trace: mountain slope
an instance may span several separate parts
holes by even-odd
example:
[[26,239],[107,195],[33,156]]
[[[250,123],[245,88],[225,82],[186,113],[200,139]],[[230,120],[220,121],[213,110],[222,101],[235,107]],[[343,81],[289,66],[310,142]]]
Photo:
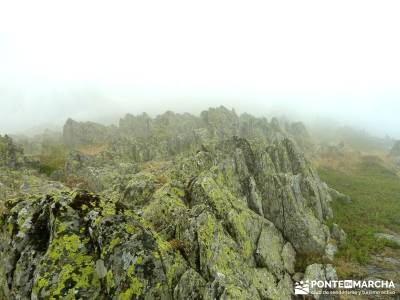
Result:
[[[239,117],[224,107],[203,112],[200,118],[189,115],[177,115],[170,112],[153,120],[142,116],[136,121],[122,122],[120,127],[113,128],[112,142],[99,152],[85,154],[79,151],[79,142],[67,144],[74,149],[58,175],[66,184],[73,175],[81,180],[69,187],[49,181],[38,174],[33,175],[40,184],[26,186],[24,191],[6,195],[1,218],[2,224],[0,256],[3,262],[0,279],[2,296],[6,298],[27,299],[61,298],[76,299],[291,299],[293,291],[293,278],[301,279],[301,272],[319,271],[323,277],[335,278],[335,272],[330,265],[337,245],[343,242],[344,234],[339,228],[329,229],[327,224],[332,215],[330,203],[335,192],[322,182],[298,145],[300,140],[308,147],[307,137],[297,133],[296,140],[290,132],[304,132],[304,127],[281,124],[275,119],[270,122],[247,115]],[[99,130],[86,131],[78,129],[89,124],[74,124],[74,131],[67,130],[67,141],[83,141],[85,145],[96,146],[101,139],[88,136],[81,140],[82,135],[99,135]],[[296,260],[311,254],[328,265],[316,264],[299,270]],[[142,130],[130,132],[129,127],[148,128],[148,133]],[[18,179],[23,185],[26,179],[21,175]],[[79,185],[92,191],[76,189]],[[75,140],[75,132],[80,138]],[[14,169],[17,173],[24,170]]]

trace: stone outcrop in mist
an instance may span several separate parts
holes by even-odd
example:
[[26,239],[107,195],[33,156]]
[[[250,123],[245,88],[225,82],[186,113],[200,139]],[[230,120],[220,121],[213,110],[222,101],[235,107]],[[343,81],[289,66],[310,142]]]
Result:
[[[85,180],[85,190],[71,188],[35,176],[34,183],[19,190],[11,197],[6,197],[0,219],[2,223],[0,250],[0,296],[9,299],[46,299],[51,298],[82,299],[292,299],[294,274],[301,271],[296,263],[297,258],[312,253],[329,262],[333,245],[341,242],[344,233],[337,226],[330,230],[326,224],[332,213],[330,206],[332,190],[321,180],[304,155],[300,142],[308,147],[306,130],[299,124],[283,126],[277,119],[270,121],[245,114],[238,117],[235,112],[221,107],[203,112],[200,117],[169,112],[154,119],[146,115],[125,117],[103,151],[90,156],[73,149],[67,160],[63,176],[75,176]],[[74,145],[100,142],[100,130],[81,129],[88,124],[69,121],[64,130],[64,138]],[[321,269],[332,270],[331,266],[320,265]],[[17,176],[15,180],[25,180]]]

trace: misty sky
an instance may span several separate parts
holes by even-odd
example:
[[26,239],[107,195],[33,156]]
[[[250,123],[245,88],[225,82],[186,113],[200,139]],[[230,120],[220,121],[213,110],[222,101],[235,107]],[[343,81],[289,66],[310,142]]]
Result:
[[400,1],[341,0],[337,1],[237,1],[231,0],[175,1],[40,1],[1,1],[0,6],[0,133],[13,133],[44,124],[61,125],[68,116],[80,120],[108,118],[128,112],[139,113],[146,111],[153,115],[169,110],[198,113],[209,106],[223,105],[258,115],[286,114],[295,119],[312,119],[318,116],[334,118],[342,123],[367,129],[378,135],[389,134],[400,139]]

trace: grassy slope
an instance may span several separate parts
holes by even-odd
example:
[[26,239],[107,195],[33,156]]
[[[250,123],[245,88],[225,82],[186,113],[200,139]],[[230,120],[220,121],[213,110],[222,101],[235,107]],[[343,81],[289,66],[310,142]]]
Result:
[[362,158],[353,164],[341,165],[340,168],[334,167],[320,166],[319,171],[320,177],[332,187],[348,195],[352,198],[352,203],[346,203],[336,202],[331,205],[334,211],[334,217],[332,221],[340,225],[348,233],[348,240],[345,246],[339,252],[337,256],[339,264],[356,263],[364,264],[368,262],[372,254],[377,253],[382,251],[385,245],[376,241],[373,234],[377,232],[392,231],[400,233],[400,179],[396,174],[385,167],[375,158],[368,156]]

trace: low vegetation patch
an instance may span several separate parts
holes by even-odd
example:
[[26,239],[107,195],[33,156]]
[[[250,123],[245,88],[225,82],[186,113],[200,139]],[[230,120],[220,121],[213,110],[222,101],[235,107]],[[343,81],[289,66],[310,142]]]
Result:
[[400,178],[392,171],[388,169],[380,163],[378,159],[367,156],[356,163],[345,168],[338,169],[325,166],[319,168],[319,173],[322,179],[335,189],[350,196],[352,200],[351,204],[338,201],[331,204],[334,211],[334,217],[332,222],[339,224],[346,232],[348,236],[347,243],[339,251],[337,255],[338,259],[343,261],[364,264],[368,262],[372,254],[382,251],[387,244],[377,241],[373,234],[389,230],[400,233]]
[[54,144],[49,147],[45,148],[39,156],[39,171],[49,176],[56,170],[62,170],[64,167],[68,153],[68,149],[64,145],[60,144]]

